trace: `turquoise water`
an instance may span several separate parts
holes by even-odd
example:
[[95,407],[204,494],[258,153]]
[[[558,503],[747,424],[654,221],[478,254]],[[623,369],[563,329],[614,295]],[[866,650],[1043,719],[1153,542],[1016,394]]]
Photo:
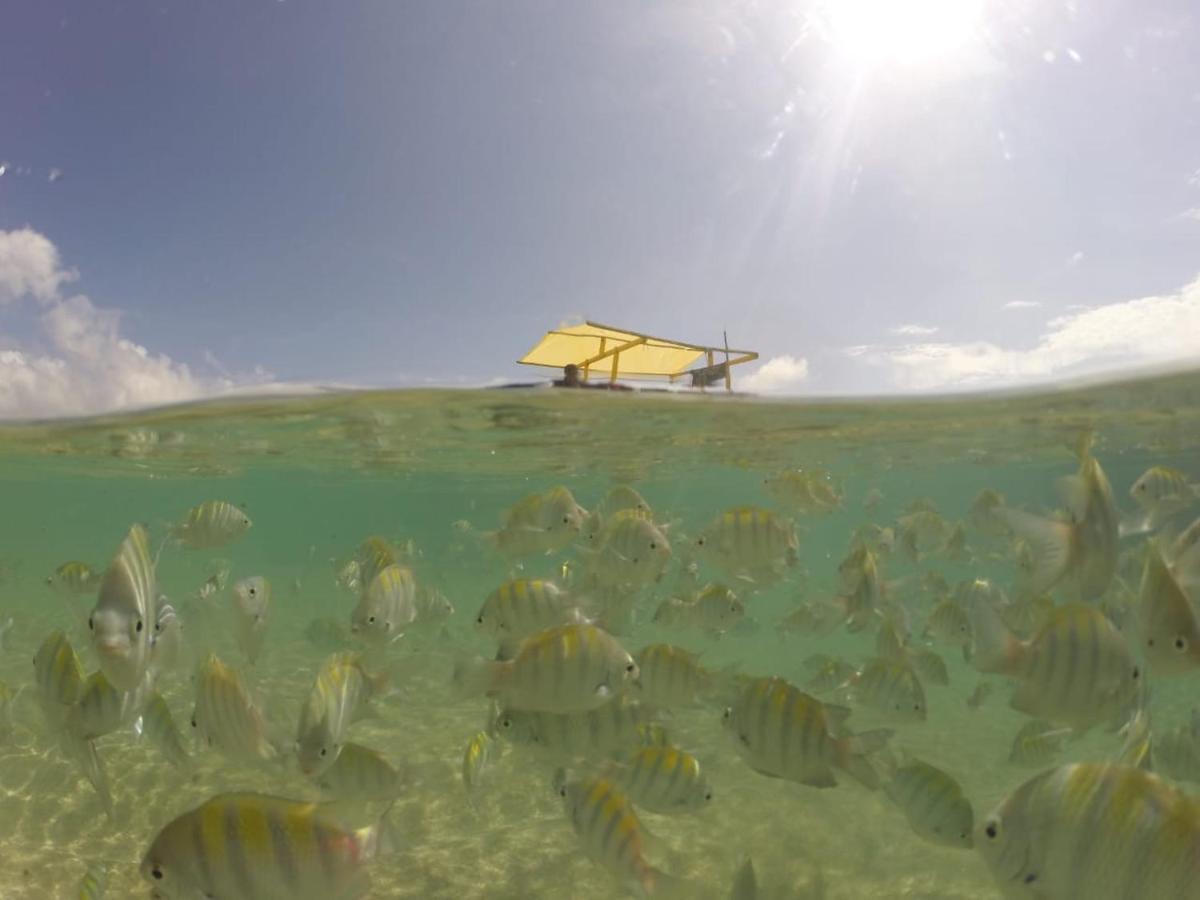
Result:
[[[1122,510],[1133,513],[1128,487],[1149,465],[1166,464],[1200,477],[1200,374],[1031,395],[916,402],[765,402],[747,398],[529,391],[389,392],[219,403],[61,424],[10,425],[0,431],[0,475],[7,514],[0,524],[0,618],[14,618],[0,661],[0,679],[14,691],[12,733],[0,747],[0,897],[69,896],[88,867],[104,867],[111,897],[150,896],[137,864],[165,822],[220,792],[250,789],[296,799],[316,799],[318,790],[292,765],[241,766],[189,741],[196,768],[182,775],[129,727],[96,739],[112,783],[114,814],[110,821],[75,763],[63,756],[37,705],[30,659],[51,629],[64,629],[89,672],[97,667],[86,624],[96,593],[64,597],[44,582],[60,563],[77,559],[103,569],[134,522],[149,526],[156,545],[189,508],[206,500],[227,500],[245,509],[255,524],[236,544],[209,551],[166,546],[158,565],[159,588],[180,612],[190,662],[211,651],[238,665],[227,588],[207,606],[192,597],[217,566],[229,569],[230,581],[261,573],[274,585],[274,609],[262,661],[243,673],[281,742],[294,737],[299,709],[331,644],[317,646],[304,633],[316,617],[347,623],[357,598],[335,582],[335,570],[371,534],[410,547],[417,584],[442,591],[456,609],[444,626],[408,635],[385,652],[397,685],[374,717],[351,726],[350,738],[383,753],[405,773],[406,784],[392,813],[401,846],[368,864],[372,897],[616,897],[629,895],[620,878],[584,854],[551,784],[557,764],[520,746],[505,746],[472,805],[458,773],[466,743],[489,719],[488,701],[454,694],[449,676],[456,661],[496,649],[472,624],[485,597],[508,577],[573,577],[587,562],[578,549],[511,560],[495,551],[487,535],[520,498],[561,485],[589,510],[617,483],[635,486],[667,529],[674,553],[663,579],[637,592],[632,626],[616,637],[631,652],[661,640],[694,650],[709,669],[806,681],[805,658],[820,651],[859,665],[874,654],[876,627],[818,635],[785,633],[774,626],[800,602],[831,597],[856,528],[893,525],[915,500],[926,498],[949,527],[966,520],[969,557],[955,560],[934,548],[915,562],[898,549],[880,556],[918,641],[934,598],[922,576],[939,572],[949,584],[982,576],[1011,591],[1020,580],[1010,546],[969,524],[970,505],[985,487],[1001,491],[1010,506],[1047,514],[1058,504],[1054,481],[1078,467],[1068,447],[1087,429]],[[715,799],[698,814],[642,817],[653,865],[687,881],[696,896],[726,897],[741,858],[753,858],[762,897],[998,897],[978,854],[931,844],[917,835],[887,797],[844,778],[830,791],[761,776],[745,765],[721,725],[722,698],[662,715],[671,741],[695,754],[710,777]],[[953,646],[929,641],[949,668],[949,686],[926,685],[928,721],[894,724],[850,699],[853,731],[893,726],[892,753],[925,759],[958,778],[978,819],[1034,771],[1007,763],[1012,737],[1027,718],[1008,707],[1005,678],[977,674]],[[797,524],[800,559],[768,588],[726,576],[689,548],[722,510],[747,504],[772,508]],[[698,583],[725,579],[746,603],[746,621],[723,635],[650,621],[659,603],[681,588],[684,564],[699,564]],[[790,511],[764,490],[764,479],[797,467],[826,470],[843,496],[839,508],[818,514]],[[1194,678],[1153,685],[1154,730],[1172,729],[1188,717]],[[186,725],[195,697],[189,666],[162,675],[158,686],[177,722]],[[1112,759],[1122,739],[1101,729],[1063,747],[1055,761]],[[996,688],[978,710],[965,702],[981,680]]]

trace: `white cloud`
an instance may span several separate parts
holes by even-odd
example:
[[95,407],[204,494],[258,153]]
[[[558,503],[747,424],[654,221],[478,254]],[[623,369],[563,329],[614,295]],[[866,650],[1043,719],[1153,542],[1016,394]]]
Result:
[[916,324],[906,324],[891,329],[892,334],[902,336],[929,336],[937,333],[940,329],[935,326],[924,326]]
[[47,302],[57,297],[61,286],[77,277],[74,272],[65,270],[60,265],[58,252],[53,243],[29,227],[8,231],[0,230],[0,304],[12,302],[24,296],[31,296],[40,301]]
[[798,390],[808,378],[808,361],[804,358],[796,358],[790,355],[783,355],[770,358],[749,375],[738,380],[738,387],[754,393],[792,393]]
[[39,335],[34,346],[25,346],[0,338],[0,417],[31,418],[83,414],[184,401],[233,389],[240,383],[255,383],[265,379],[265,372],[242,377],[205,378],[192,373],[188,366],[153,352],[121,335],[119,311],[98,307],[82,294],[63,298],[59,288],[77,276],[61,267],[56,247],[44,236],[28,228],[0,233],[0,301],[14,302],[26,296],[36,299],[44,309],[36,319]]
[[1191,208],[1181,213],[1179,217],[1182,219],[1193,221],[1200,221],[1200,207]]
[[1082,251],[1077,251],[1068,258],[1067,264],[1070,268],[1076,266],[1085,259],[1085,253]]
[[1089,308],[1052,319],[1032,349],[1005,348],[987,341],[958,343],[930,342],[897,348],[875,347],[849,347],[845,353],[887,370],[894,386],[903,390],[951,390],[1013,385],[1126,368],[1178,362],[1196,362],[1200,357],[1200,277],[1177,292]]
[[1014,300],[1004,304],[1004,309],[1020,309],[1035,308],[1041,305],[1039,301],[1019,300]]

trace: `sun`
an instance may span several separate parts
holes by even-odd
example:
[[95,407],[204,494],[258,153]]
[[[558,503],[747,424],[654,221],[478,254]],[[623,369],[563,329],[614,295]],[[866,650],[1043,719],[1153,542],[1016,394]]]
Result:
[[936,63],[962,51],[979,32],[983,0],[821,0],[820,4],[830,39],[838,52],[856,64],[868,66],[892,62],[906,64]]

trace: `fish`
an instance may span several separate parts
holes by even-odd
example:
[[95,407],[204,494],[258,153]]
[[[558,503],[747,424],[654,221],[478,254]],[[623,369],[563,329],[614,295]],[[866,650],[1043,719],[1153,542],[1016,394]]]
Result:
[[1031,767],[1044,767],[1051,763],[1061,750],[1063,738],[1071,734],[1070,729],[1056,728],[1048,722],[1035,719],[1025,723],[1015,734],[1008,759],[1010,764]]
[[471,806],[476,807],[478,795],[496,757],[499,751],[495,741],[486,731],[480,731],[472,736],[465,747],[461,766],[461,778]]
[[906,659],[921,679],[928,683],[940,686],[948,686],[950,682],[949,672],[942,657],[928,647],[906,647]]
[[71,709],[77,702],[83,691],[84,677],[82,663],[63,631],[56,630],[46,636],[33,659],[38,700],[51,729],[55,730],[64,725]]
[[270,621],[272,594],[270,582],[263,576],[253,576],[236,581],[232,593],[232,603],[235,639],[250,666],[255,665],[260,655]]
[[1006,506],[1006,500],[1004,495],[994,489],[988,488],[980,491],[972,502],[968,514],[968,518],[972,526],[978,531],[989,536],[1001,536],[1008,529],[1002,517],[998,514],[998,510]]
[[824,636],[834,631],[844,620],[844,610],[836,604],[823,600],[817,600],[801,603],[794,608],[777,623],[778,631],[785,633],[794,633],[807,636]]
[[1195,596],[1200,587],[1200,517],[1179,533],[1171,543],[1168,555],[1173,573],[1181,585]]
[[65,730],[60,736],[60,747],[67,758],[75,762],[86,779],[95,791],[107,818],[111,824],[114,819],[114,806],[110,781],[104,761],[99,752],[94,739],[81,738]]
[[835,768],[845,771],[870,790],[880,787],[879,776],[868,758],[870,754],[885,747],[893,732],[887,728],[852,736],[842,730],[850,710],[825,704],[778,677],[753,679],[745,685],[734,705],[725,709],[722,719],[724,728],[732,735],[737,752],[753,770],[769,777],[780,778],[817,788],[836,787]]
[[966,648],[970,643],[972,637],[968,613],[959,600],[949,597],[940,601],[929,613],[925,633],[947,643]]
[[88,620],[93,646],[98,655],[101,669],[115,688],[127,691],[136,689],[143,679],[151,657],[153,626],[157,620],[158,594],[147,532],[141,525],[133,525],[103,577],[97,602]]
[[837,510],[842,505],[842,497],[829,473],[821,469],[788,469],[763,479],[764,489],[771,499],[782,506],[801,514],[826,514]]
[[1090,453],[1091,438],[1084,436],[1077,449],[1080,465],[1078,473],[1063,480],[1061,484],[1068,508],[1068,520],[1047,519],[1006,507],[997,510],[1011,528],[1025,539],[1033,550],[1034,560],[1029,589],[1032,594],[1040,594],[1058,585],[1070,577],[1079,600],[1100,599],[1111,583],[1117,567],[1119,527],[1118,517],[1109,482],[1099,463]]
[[1048,898],[1086,898],[1090,900],[1140,900],[1144,898],[1199,898],[1200,886],[1195,874],[1200,835],[1200,803],[1155,775],[1135,767],[1101,763],[1072,763],[1041,772],[1012,791],[978,824],[976,845],[994,880],[1007,897]]
[[500,709],[490,725],[489,732],[506,742],[535,749],[552,759],[586,758],[599,759],[628,753],[659,739],[647,729],[656,724],[653,712],[645,706],[621,696],[597,708],[581,712],[566,713],[536,712],[508,709]]
[[160,596],[153,636],[153,644],[151,652],[151,669],[158,674],[176,669],[183,662],[184,641],[182,623],[173,606],[166,602],[165,596]]
[[78,900],[103,900],[107,892],[109,881],[109,873],[105,867],[98,865],[91,865],[80,879],[78,887]]
[[419,585],[414,599],[415,603],[416,615],[413,625],[427,630],[443,626],[455,612],[455,608],[452,602],[438,588],[427,585]]
[[258,762],[275,759],[279,752],[268,736],[266,722],[260,709],[237,674],[218,657],[210,653],[200,667],[196,679],[196,701],[191,720],[192,728],[204,743],[236,761]]
[[156,746],[170,765],[182,771],[188,771],[191,766],[191,758],[184,744],[183,737],[176,725],[169,708],[161,694],[154,691],[145,703],[140,717],[141,733]]
[[350,559],[339,564],[335,563],[334,583],[341,589],[352,594],[359,594],[361,587],[360,562],[356,559]]
[[72,733],[83,739],[93,739],[116,731],[133,723],[141,714],[145,704],[154,690],[155,672],[148,669],[138,687],[130,692],[117,690],[102,671],[95,672],[85,681],[79,697],[68,713],[67,726]]
[[497,640],[504,658],[510,657],[522,639],[546,628],[561,624],[584,623],[589,620],[580,609],[576,600],[553,581],[537,579],[514,579],[505,582],[489,594],[475,617],[476,626]]
[[928,713],[924,688],[913,667],[906,662],[875,658],[866,663],[847,683],[847,690],[856,701],[898,721],[909,722],[924,722]]
[[819,693],[828,693],[840,688],[856,676],[857,672],[855,667],[842,659],[824,654],[814,654],[805,658],[802,663],[807,676],[804,686],[809,690]]
[[1149,544],[1140,590],[1138,605],[1140,630],[1143,650],[1153,676],[1174,676],[1190,673],[1200,666],[1200,623],[1191,602],[1168,565],[1156,543]]
[[714,686],[714,677],[700,662],[698,656],[672,644],[660,643],[646,646],[635,655],[639,673],[636,685],[639,697],[645,702],[661,708],[671,708],[692,705],[711,692]]
[[986,681],[980,681],[976,685],[971,694],[966,701],[966,705],[973,710],[979,709],[987,699],[994,692],[994,685]]
[[179,522],[169,529],[170,537],[185,548],[194,550],[213,549],[228,546],[240,540],[252,526],[251,520],[244,510],[227,501],[208,500],[190,509]]
[[396,846],[385,815],[367,824],[355,823],[338,805],[309,803],[256,793],[218,794],[171,820],[154,838],[141,861],[140,874],[159,896],[219,897],[223,900],[258,900],[287,897],[291,900],[349,900],[363,896],[369,890],[368,863]]
[[1200,485],[1191,482],[1186,474],[1177,469],[1162,465],[1156,465],[1151,467],[1134,482],[1129,491],[1130,496],[1141,508],[1145,515],[1144,530],[1154,530],[1166,521],[1200,502]]
[[670,746],[649,746],[637,750],[629,757],[617,763],[610,763],[607,769],[609,775],[625,792],[627,797],[639,808],[666,815],[693,812],[703,808],[712,802],[714,795],[713,790],[696,757],[686,751]]
[[637,664],[626,650],[608,633],[591,624],[567,624],[546,628],[522,641],[513,659],[504,661],[490,661],[479,658],[457,663],[451,679],[456,691],[464,696],[483,694],[496,697],[509,707],[522,710],[566,713],[586,711],[602,706],[634,683],[638,675]]
[[660,604],[653,617],[654,623],[662,625],[684,625],[697,628],[713,635],[721,635],[737,626],[745,616],[745,606],[736,593],[722,583],[708,584],[690,599],[669,598]]
[[661,578],[670,562],[672,554],[670,543],[664,531],[642,512],[636,509],[626,509],[613,514],[605,523],[596,540],[597,548],[588,552],[587,567],[589,576],[595,583],[609,587],[641,587],[655,583]]
[[976,648],[971,662],[982,672],[1007,675],[1017,683],[1010,704],[1015,710],[1084,732],[1099,723],[1110,723],[1125,713],[1141,688],[1142,673],[1124,637],[1099,610],[1083,604],[1070,604],[1057,608],[1049,621],[1031,639],[1020,641],[1007,630],[992,607],[978,602],[971,611]]
[[381,569],[369,583],[360,600],[351,614],[351,633],[372,645],[386,645],[402,637],[405,630],[416,618],[416,596],[417,586],[411,570],[397,563],[393,563]]
[[504,516],[501,528],[489,536],[497,549],[507,556],[517,557],[556,552],[566,549],[580,534],[587,514],[566,487],[558,486],[544,493],[528,495],[508,510]]
[[1186,725],[1155,735],[1153,744],[1154,762],[1157,769],[1164,775],[1174,779],[1200,784],[1200,737],[1193,728]]
[[360,588],[371,584],[382,570],[388,566],[400,564],[399,554],[394,546],[387,540],[379,536],[370,536],[363,541],[355,551],[354,563]]
[[347,741],[342,746],[336,760],[317,777],[317,785],[328,795],[341,799],[357,800],[388,799],[396,797],[403,790],[404,782],[402,774],[382,753],[357,743]]
[[627,485],[614,485],[605,495],[598,505],[585,517],[581,531],[582,538],[588,542],[594,542],[600,535],[606,522],[619,512],[626,510],[633,510],[653,520],[653,511],[649,504],[636,489]]
[[652,896],[656,893],[670,889],[673,879],[647,862],[644,855],[646,833],[629,800],[612,780],[601,777],[591,777],[568,782],[561,774],[557,779],[556,787],[563,802],[566,814],[587,856],[611,871],[629,888],[643,896]]
[[922,509],[903,515],[897,522],[897,538],[900,545],[913,561],[917,561],[936,549],[945,545],[949,529],[946,522],[937,511]]
[[888,587],[882,576],[878,556],[862,544],[857,544],[839,566],[839,573],[842,589],[837,601],[842,607],[844,620],[849,631],[858,632],[868,626],[877,616],[882,614],[888,605]]
[[896,769],[884,789],[885,794],[904,814],[914,832],[932,843],[959,849],[973,848],[974,816],[973,808],[956,779],[941,769],[918,759],[910,759]]
[[716,518],[695,540],[696,550],[728,575],[766,584],[776,582],[787,569],[797,564],[799,544],[794,524],[767,509],[750,506],[730,508]]
[[1123,744],[1113,760],[1123,765],[1132,766],[1152,772],[1154,766],[1154,743],[1149,712],[1145,705],[1141,705],[1127,724],[1122,728]]
[[98,588],[102,575],[86,563],[75,560],[60,564],[51,575],[46,578],[46,584],[61,593],[67,595],[78,595],[91,593]]
[[310,776],[320,775],[337,760],[349,726],[356,721],[374,714],[371,701],[382,694],[389,681],[387,673],[376,674],[368,673],[360,653],[334,653],[322,663],[308,696],[301,709],[296,744],[296,750],[301,771]]

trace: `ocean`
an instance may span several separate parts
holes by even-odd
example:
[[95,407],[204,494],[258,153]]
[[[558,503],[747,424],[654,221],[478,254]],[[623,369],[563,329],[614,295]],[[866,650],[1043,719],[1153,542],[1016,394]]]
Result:
[[[637,488],[671,543],[671,561],[659,580],[626,592],[633,611],[614,636],[631,654],[652,642],[679,644],[727,681],[777,675],[802,687],[811,674],[804,661],[820,652],[860,666],[874,655],[877,627],[804,634],[778,625],[800,603],[825,602],[839,593],[839,566],[863,526],[897,527],[915,504],[966,530],[966,550],[949,553],[937,540],[912,555],[899,546],[879,548],[881,570],[916,645],[936,651],[946,663],[949,685],[926,684],[927,720],[897,723],[835,690],[819,697],[850,708],[853,732],[891,727],[890,756],[928,761],[958,779],[979,821],[1002,797],[1038,771],[1008,763],[1013,735],[1029,717],[1009,707],[1010,680],[976,671],[958,647],[924,634],[939,577],[950,587],[982,577],[1015,598],[1023,576],[1010,540],[977,529],[971,506],[985,488],[1000,492],[1008,506],[1047,516],[1062,505],[1054,485],[1079,467],[1071,447],[1088,431],[1123,516],[1137,512],[1128,488],[1150,465],[1170,465],[1200,480],[1200,372],[1032,393],[943,399],[790,401],[742,397],[537,390],[389,391],[211,402],[119,416],[0,426],[0,619],[13,618],[0,655],[0,680],[11,689],[13,728],[0,743],[0,899],[74,897],[88,868],[104,870],[110,898],[151,896],[138,865],[157,832],[173,818],[221,792],[257,791],[298,800],[318,799],[321,792],[285,758],[268,765],[239,765],[185,734],[194,765],[180,772],[130,726],[95,740],[111,781],[111,819],[76,763],[62,752],[39,706],[31,661],[48,632],[62,629],[91,673],[98,666],[87,626],[97,591],[68,595],[46,583],[61,563],[76,559],[103,570],[134,523],[146,525],[159,556],[157,584],[183,621],[185,663],[159,676],[157,688],[184,733],[195,701],[194,666],[210,651],[238,668],[281,748],[295,738],[298,714],[323,659],[356,639],[343,631],[358,598],[334,577],[367,536],[381,535],[398,548],[421,588],[442,593],[455,613],[369,656],[393,675],[375,715],[350,725],[349,739],[383,753],[404,775],[404,786],[390,812],[399,846],[365,864],[372,898],[601,898],[631,896],[628,882],[585,852],[554,788],[556,768],[582,778],[603,763],[553,759],[506,741],[471,802],[459,773],[467,741],[491,721],[488,698],[459,695],[450,682],[455,663],[497,650],[473,621],[485,598],[509,577],[557,579],[581,597],[590,554],[577,541],[560,550],[514,558],[497,551],[492,535],[521,498],[563,486],[589,511],[617,484]],[[749,855],[765,898],[987,898],[1001,896],[978,852],[933,844],[916,834],[886,792],[868,790],[843,774],[829,790],[764,776],[747,765],[721,721],[731,688],[707,700],[656,714],[673,743],[697,756],[714,790],[710,804],[681,816],[640,812],[649,863],[689,884],[689,896],[727,898],[740,862]],[[696,540],[724,510],[762,507],[795,524],[799,551],[774,584],[729,574],[696,551]],[[745,619],[723,632],[652,621],[658,605],[686,588],[721,581],[745,603]],[[269,579],[274,602],[262,656],[250,667],[234,641],[229,585],[252,574]],[[230,546],[192,550],[166,538],[191,507],[214,499],[243,508],[254,526]],[[818,473],[840,496],[835,509],[790,510],[765,482],[793,469]],[[1189,720],[1196,679],[1155,680],[1149,703],[1155,734]],[[1114,759],[1122,736],[1098,727],[1061,747],[1053,762]],[[215,572],[229,573],[224,588],[201,600],[196,593]],[[966,702],[981,681],[995,688],[977,709]],[[1121,551],[1135,558],[1145,535],[1122,540]],[[316,619],[334,620],[315,641],[309,626]],[[1136,646],[1133,618],[1118,623]],[[1136,566],[1123,560],[1118,578],[1131,578]]]

